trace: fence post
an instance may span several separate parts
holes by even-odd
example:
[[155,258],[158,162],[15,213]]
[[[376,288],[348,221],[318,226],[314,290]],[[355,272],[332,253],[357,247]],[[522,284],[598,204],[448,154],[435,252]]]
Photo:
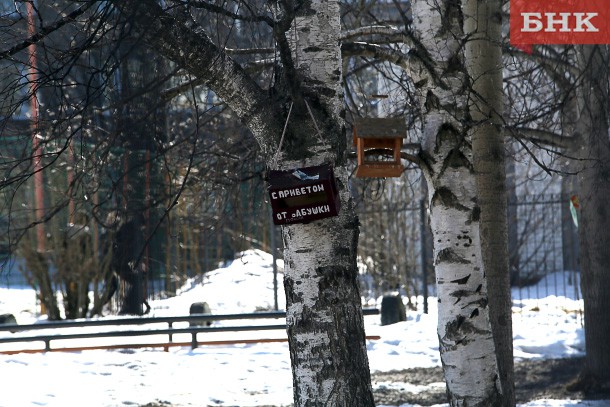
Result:
[[197,338],[197,333],[196,331],[191,333],[192,337],[191,344],[191,348],[194,349],[198,347]]

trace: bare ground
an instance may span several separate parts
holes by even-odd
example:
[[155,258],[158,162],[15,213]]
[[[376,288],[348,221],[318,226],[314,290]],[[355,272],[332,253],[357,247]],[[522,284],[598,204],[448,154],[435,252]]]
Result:
[[[566,359],[536,360],[521,361],[515,364],[515,385],[517,404],[539,399],[559,399],[563,400],[572,399],[605,399],[610,400],[610,393],[600,391],[594,392],[568,391],[567,386],[576,380],[583,365],[583,358],[570,358]],[[444,382],[441,368],[419,368],[372,374],[376,404],[393,405],[397,406],[407,403],[429,406],[448,402],[445,393]],[[425,389],[417,388],[412,392],[391,384],[393,383],[408,383],[412,385],[427,386]],[[433,383],[437,383],[437,386],[428,386]]]
[[[584,362],[584,358],[569,358],[565,359],[527,360],[515,363],[515,384],[517,403],[524,403],[539,399],[549,399],[568,400],[572,399],[591,400],[607,400],[610,407],[610,388],[594,391],[568,391],[567,387],[574,384],[580,373]],[[417,404],[423,406],[446,403],[447,401],[442,370],[439,366],[434,368],[417,368],[372,374],[375,400],[377,405],[399,406],[403,404]],[[173,403],[165,401],[156,401],[140,407],[172,407]],[[218,406],[225,406],[220,401]]]

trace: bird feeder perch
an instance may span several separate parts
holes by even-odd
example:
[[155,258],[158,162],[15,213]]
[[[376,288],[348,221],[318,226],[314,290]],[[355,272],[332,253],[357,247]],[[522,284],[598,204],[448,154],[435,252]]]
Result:
[[[354,141],[357,151],[357,167],[355,175],[358,177],[400,177],[405,168],[401,162],[401,156],[402,140],[406,134],[406,126],[403,118],[358,118],[354,120],[353,133]],[[373,153],[390,158],[389,160],[379,160],[373,161],[367,160],[365,155],[367,151]]]

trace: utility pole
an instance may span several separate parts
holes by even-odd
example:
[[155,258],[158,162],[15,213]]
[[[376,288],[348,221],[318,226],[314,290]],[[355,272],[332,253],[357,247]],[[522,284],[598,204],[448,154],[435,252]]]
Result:
[[[34,198],[34,214],[36,226],[36,248],[40,256],[44,255],[46,244],[44,225],[44,200],[42,164],[42,148],[40,144],[41,139],[40,134],[39,123],[37,89],[37,65],[36,44],[32,43],[28,48],[29,65],[28,70],[28,79],[31,96],[30,100],[31,106],[32,151],[33,164]],[[27,14],[28,33],[31,38],[35,35],[34,8],[32,2],[26,2]],[[47,311],[43,301],[41,301],[41,314],[46,314]]]

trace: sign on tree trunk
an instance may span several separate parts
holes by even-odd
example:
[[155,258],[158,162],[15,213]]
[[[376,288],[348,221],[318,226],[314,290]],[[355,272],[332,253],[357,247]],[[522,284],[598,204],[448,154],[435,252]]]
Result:
[[306,223],[316,220],[335,216],[339,214],[340,203],[333,170],[329,164],[285,171],[271,170],[268,175],[268,189],[273,212],[273,220],[276,225],[280,225],[296,223]]

